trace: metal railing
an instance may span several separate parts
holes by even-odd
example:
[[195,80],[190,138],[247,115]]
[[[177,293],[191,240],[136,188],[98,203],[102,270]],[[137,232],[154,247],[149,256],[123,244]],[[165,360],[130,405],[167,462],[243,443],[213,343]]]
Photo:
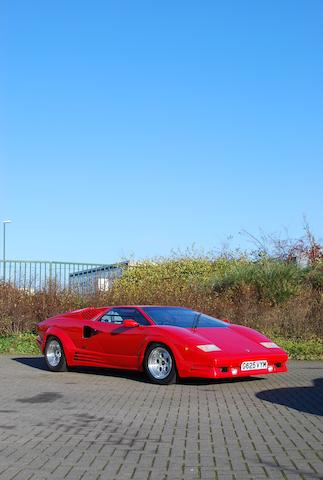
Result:
[[52,285],[56,285],[61,289],[67,289],[78,290],[82,292],[91,292],[97,290],[107,290],[111,285],[114,279],[120,277],[124,270],[128,266],[128,262],[122,262],[114,264],[79,263],[48,261],[10,260],[0,260],[0,282],[9,283],[17,288],[31,292],[48,288]]

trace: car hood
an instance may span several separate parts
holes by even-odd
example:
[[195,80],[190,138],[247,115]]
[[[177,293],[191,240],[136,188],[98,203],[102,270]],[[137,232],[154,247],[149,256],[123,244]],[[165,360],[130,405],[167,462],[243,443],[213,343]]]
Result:
[[[222,352],[234,354],[240,354],[251,353],[260,354],[269,353],[269,350],[259,342],[263,342],[268,341],[268,338],[254,330],[236,325],[231,325],[224,328],[198,328],[196,331],[196,345],[202,344],[203,340],[205,344],[214,344],[220,348]],[[273,352],[283,351],[279,348],[271,350]]]

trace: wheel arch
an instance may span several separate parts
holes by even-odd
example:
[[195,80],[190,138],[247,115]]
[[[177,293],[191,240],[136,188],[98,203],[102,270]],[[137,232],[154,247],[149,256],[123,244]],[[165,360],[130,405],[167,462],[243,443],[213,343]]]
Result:
[[175,361],[175,367],[180,377],[182,368],[183,360],[179,350],[173,342],[167,341],[162,337],[155,337],[147,339],[140,353],[139,360],[139,370],[142,371],[144,370],[144,362],[146,353],[149,347],[154,344],[159,344],[164,346],[171,351]]
[[43,346],[44,344],[44,349],[43,353],[44,353],[46,345],[47,342],[50,337],[56,337],[61,342],[68,365],[69,364],[73,363],[74,352],[76,347],[74,343],[68,335],[61,329],[57,327],[50,327],[46,332],[44,339]]

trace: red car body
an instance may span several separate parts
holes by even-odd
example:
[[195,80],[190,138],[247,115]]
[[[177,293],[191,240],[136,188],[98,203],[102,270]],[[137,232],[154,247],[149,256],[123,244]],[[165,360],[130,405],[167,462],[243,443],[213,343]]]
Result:
[[[172,352],[179,377],[225,378],[286,372],[288,356],[286,352],[277,346],[267,349],[261,342],[273,345],[268,338],[256,331],[247,327],[226,323],[224,328],[185,328],[176,326],[156,324],[147,312],[148,307],[132,306],[89,308],[65,313],[48,319],[38,324],[38,333],[37,342],[41,352],[45,353],[47,339],[54,337],[60,341],[63,347],[67,365],[72,367],[79,366],[89,366],[143,371],[145,353],[151,344],[163,344]],[[122,324],[108,323],[101,321],[103,316],[116,309],[136,311],[144,317],[147,325],[139,325],[135,320],[124,320]],[[219,348],[215,351],[203,351],[200,347],[212,345]],[[251,370],[243,370],[242,365],[257,366],[261,367]],[[180,307],[153,307],[157,308],[182,308]]]

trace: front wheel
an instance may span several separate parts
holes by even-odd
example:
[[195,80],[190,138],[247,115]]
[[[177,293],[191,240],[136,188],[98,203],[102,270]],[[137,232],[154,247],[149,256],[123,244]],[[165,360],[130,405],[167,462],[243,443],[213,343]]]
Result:
[[45,361],[49,370],[56,372],[67,371],[67,365],[62,344],[60,340],[56,337],[49,337],[46,343],[45,352]]
[[148,347],[145,355],[144,364],[144,369],[149,379],[153,382],[157,384],[164,385],[169,384],[176,383],[176,366],[174,357],[172,353],[169,348],[162,344],[153,344]]

